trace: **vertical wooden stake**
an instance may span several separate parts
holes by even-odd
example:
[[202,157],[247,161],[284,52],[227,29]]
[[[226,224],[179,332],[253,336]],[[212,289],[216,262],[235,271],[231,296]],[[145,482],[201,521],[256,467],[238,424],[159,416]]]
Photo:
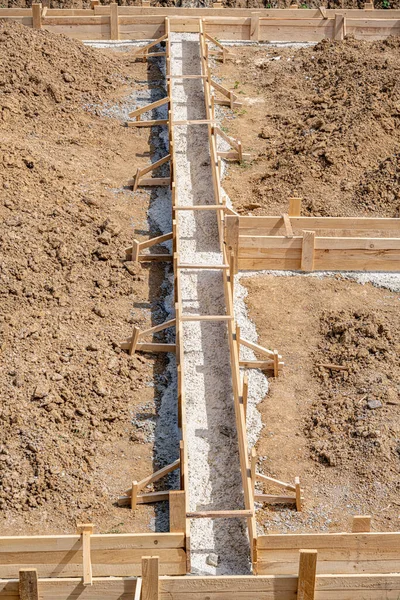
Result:
[[40,3],[32,3],[32,27],[35,29],[41,29],[42,27],[42,4]]
[[257,457],[255,448],[253,447],[251,450],[251,475],[252,491],[254,497],[255,491],[256,473]]
[[260,24],[259,13],[251,13],[250,37],[251,42],[252,41],[259,41],[259,28]]
[[242,393],[242,397],[244,413],[245,418],[246,420],[247,415],[248,395],[248,377],[246,374],[243,379]]
[[289,198],[289,206],[288,215],[294,217],[298,217],[301,215],[302,199],[303,198],[296,197],[293,197]]
[[238,258],[239,236],[239,217],[234,215],[225,215],[225,242],[229,251],[234,253],[235,261],[235,273],[239,272],[238,271]]
[[316,569],[317,563],[317,550],[300,550],[299,570],[298,579],[297,600],[315,600]]
[[353,517],[352,528],[352,532],[355,533],[366,533],[371,531],[371,516],[363,515],[361,516],[355,516]]
[[177,491],[174,490],[169,492],[169,513],[170,525],[169,529],[171,533],[184,533],[186,526],[186,516],[185,493],[183,490]]
[[81,534],[82,541],[83,563],[83,585],[85,586],[93,584],[92,575],[91,552],[91,542],[90,537],[93,532],[93,524],[80,524],[76,526],[79,534]]
[[236,337],[236,342],[238,349],[238,353],[239,359],[240,361],[240,328],[237,324],[236,327],[236,333],[235,331]]
[[182,439],[180,442],[180,489],[184,491],[184,467],[185,463],[184,448],[184,443]]
[[133,187],[133,192],[136,192],[138,187],[140,176],[140,168],[138,168],[135,177]]
[[296,510],[300,512],[301,512],[302,508],[301,490],[299,477],[295,477],[295,486],[296,506]]
[[19,571],[19,600],[39,600],[38,583],[38,579],[37,570],[34,568],[27,568]]
[[241,164],[243,162],[243,158],[242,145],[241,141],[238,141],[238,159]]
[[132,245],[132,251],[131,260],[134,262],[139,262],[140,244],[140,242],[134,239]]
[[343,40],[346,34],[346,20],[345,15],[339,14],[335,14],[334,29],[334,39],[338,41],[339,41]]
[[119,40],[119,26],[118,9],[118,5],[116,2],[112,2],[111,4],[110,2],[110,39],[113,40]]
[[231,89],[229,92],[229,95],[230,107],[232,111],[234,108],[235,94],[234,94]]
[[315,249],[315,231],[302,231],[302,235],[303,239],[302,243],[301,264],[301,271],[314,271]]
[[139,327],[134,326],[131,339],[131,343],[128,351],[129,355],[133,355],[136,349],[136,348],[138,342],[140,331]]
[[234,301],[234,286],[235,266],[235,256],[233,251],[230,252],[229,261],[229,276],[230,280],[231,288],[232,301]]
[[159,600],[160,596],[159,591],[159,556],[153,556],[151,557],[142,557],[142,600]]
[[212,119],[215,119],[215,96],[213,95],[211,95],[211,113]]
[[138,485],[138,483],[136,480],[132,482],[131,499],[131,510],[134,511],[136,510],[137,506]]

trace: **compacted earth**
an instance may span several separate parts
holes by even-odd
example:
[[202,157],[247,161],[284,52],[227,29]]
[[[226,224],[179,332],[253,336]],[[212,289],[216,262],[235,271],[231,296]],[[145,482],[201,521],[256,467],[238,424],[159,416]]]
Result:
[[125,248],[131,245],[133,236],[143,239],[149,229],[147,218],[149,196],[142,191],[134,195],[126,185],[138,167],[150,161],[149,130],[127,129],[121,116],[129,94],[156,84],[160,74],[155,66],[134,62],[132,52],[110,54],[85,47],[79,42],[5,22],[0,23],[0,199],[0,533],[73,532],[76,522],[93,522],[99,531],[122,531],[145,530],[153,513],[152,507],[143,507],[136,515],[114,504],[133,479],[138,480],[152,472],[154,426],[157,412],[157,384],[163,377],[164,361],[137,354],[130,358],[117,344],[130,336],[134,324],[144,328],[163,315],[158,301],[165,268],[140,266],[125,260]]
[[[275,478],[292,483],[296,475],[300,475],[305,499],[303,512],[298,513],[290,507],[260,508],[257,519],[265,531],[306,531],[312,529],[324,531],[348,531],[351,514],[372,514],[374,529],[399,529],[400,405],[400,369],[399,365],[400,337],[399,295],[391,291],[357,283],[340,277],[321,279],[314,277],[279,277],[260,275],[242,280],[248,290],[247,303],[250,317],[255,321],[261,345],[279,349],[286,366],[279,378],[269,380],[271,390],[259,406],[264,426],[257,448],[260,471]],[[268,487],[264,492],[273,493],[274,488]],[[268,297],[268,311],[263,310]]]
[[400,217],[399,171],[400,165],[400,38],[390,38],[384,41],[366,42],[349,38],[341,42],[324,41],[306,48],[252,47],[232,50],[234,58],[219,68],[218,72],[225,86],[234,90],[243,106],[235,111],[238,118],[228,115],[225,121],[226,131],[241,139],[246,152],[251,151],[252,159],[246,164],[232,166],[224,185],[233,202],[235,209],[242,214],[261,214],[278,215],[288,210],[288,196],[297,195],[303,197],[303,215],[330,216]]

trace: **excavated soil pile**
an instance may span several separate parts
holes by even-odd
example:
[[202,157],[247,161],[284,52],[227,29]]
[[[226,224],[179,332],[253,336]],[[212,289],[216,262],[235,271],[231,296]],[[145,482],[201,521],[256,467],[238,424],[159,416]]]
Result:
[[306,433],[310,437],[312,453],[318,461],[333,466],[344,465],[347,469],[351,464],[359,476],[372,475],[375,469],[381,470],[383,465],[397,467],[400,454],[400,441],[392,435],[391,424],[393,408],[400,405],[398,384],[399,378],[398,352],[400,348],[400,333],[399,322],[394,322],[382,313],[377,316],[372,312],[361,310],[355,311],[327,312],[320,319],[322,339],[314,356],[316,363],[330,363],[347,366],[349,370],[332,370],[320,367],[315,375],[321,380],[321,393],[312,407]]
[[[398,154],[400,146],[400,91],[399,76],[400,40],[395,38],[371,43],[348,38],[342,42],[324,41],[313,47],[299,49],[272,48],[260,50],[248,49],[229,66],[221,70],[231,85],[237,80],[235,87],[249,97],[242,96],[244,104],[240,119],[231,124],[230,130],[244,139],[244,146],[253,150],[254,162],[246,168],[234,166],[227,184],[228,192],[243,213],[254,209],[256,214],[278,214],[287,208],[287,198],[294,193],[304,196],[304,214],[327,216],[400,216],[400,195],[398,187]],[[243,91],[238,81],[246,82]],[[248,193],[249,186],[252,191],[251,202]]]
[[[120,72],[146,79],[146,66],[133,67],[130,55],[106,56],[65,37],[33,31],[13,23],[0,24],[1,149],[0,154],[0,331],[1,353],[0,386],[0,508],[5,519],[0,524],[1,531],[32,531],[45,530],[62,531],[82,519],[90,519],[106,528],[121,521],[112,505],[140,463],[129,440],[148,441],[133,425],[140,395],[140,403],[150,402],[145,411],[148,420],[154,417],[154,389],[142,389],[154,377],[148,359],[122,354],[116,343],[130,334],[132,327],[132,297],[136,292],[140,299],[146,298],[149,283],[147,272],[121,259],[132,238],[131,218],[147,229],[145,201],[141,209],[133,205],[133,194],[120,188],[132,174],[135,154],[148,151],[146,138],[123,127],[119,120],[101,116],[96,104],[115,103],[126,92]],[[151,445],[139,447],[142,459],[151,457]]]

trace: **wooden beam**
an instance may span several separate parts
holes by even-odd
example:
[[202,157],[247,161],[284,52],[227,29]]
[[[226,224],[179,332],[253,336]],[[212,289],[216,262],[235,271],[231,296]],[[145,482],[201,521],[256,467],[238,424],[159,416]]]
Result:
[[265,474],[256,473],[256,479],[258,479],[267,483],[271,483],[278,486],[294,491],[296,490],[295,485],[287,483],[269,476],[263,475]]
[[147,335],[159,332],[176,325],[176,320],[175,318],[164,322],[164,323],[155,326],[140,332],[140,338],[141,338]]
[[166,97],[149,104],[139,108],[129,113],[129,117],[131,118],[135,118],[139,117],[144,113],[148,112],[169,103],[170,102],[170,98],[168,96]]
[[135,588],[133,600],[141,600],[142,581],[142,579],[141,577],[137,577],[136,582],[136,586]]
[[359,515],[361,516],[354,516],[352,522],[352,532],[355,533],[369,533],[371,530],[371,516],[363,515]]
[[40,3],[32,3],[32,25],[34,29],[41,29],[42,27],[42,4]]
[[242,393],[242,399],[244,414],[246,420],[247,415],[248,397],[248,377],[246,374],[243,378]]
[[291,496],[256,493],[255,494],[254,498],[256,502],[268,504],[296,504],[296,498]]
[[235,273],[239,272],[238,271],[238,260],[239,238],[239,226],[240,222],[238,216],[230,215],[226,215],[224,220],[225,228],[224,233],[225,241],[228,251],[234,253],[235,261]]
[[159,556],[142,557],[142,591],[141,600],[160,600],[159,587]]
[[25,568],[19,571],[19,600],[39,600],[38,580],[37,569],[33,568]]
[[186,526],[186,506],[185,491],[181,490],[175,491],[175,490],[170,492],[169,499],[169,514],[170,532],[176,533],[179,532],[185,532]]
[[[251,349],[254,351],[266,356],[271,357],[272,361],[274,356],[274,351],[268,349],[262,346],[249,341],[241,337],[240,342],[242,345]],[[282,360],[282,355],[278,355],[280,360],[281,358]]]
[[335,16],[334,27],[334,39],[339,41],[343,40],[346,34],[346,19],[345,15],[341,14],[336,14]]
[[302,233],[303,241],[302,241],[301,264],[301,270],[310,272],[314,270],[315,252],[315,231],[305,231],[305,229]]
[[80,524],[76,526],[79,534],[80,532],[82,542],[83,564],[83,586],[93,585],[92,569],[91,556],[91,536],[93,533],[93,524]]
[[250,40],[253,41],[259,41],[260,19],[260,13],[252,13],[251,15],[250,32]]
[[219,511],[214,511],[188,512],[186,516],[189,518],[208,518],[212,519],[217,518],[243,518],[252,517],[254,513],[252,510],[223,510]]
[[157,352],[176,353],[176,345],[171,343],[145,342],[139,342],[136,346],[136,351],[148,352],[149,353]]
[[132,481],[131,491],[130,498],[131,496],[130,502],[132,512],[133,511],[135,511],[137,507],[138,487],[138,483],[136,480]]
[[302,198],[298,197],[290,197],[289,200],[289,206],[288,215],[291,217],[300,217],[302,204]]
[[112,2],[111,4],[110,2],[110,39],[113,40],[119,40],[120,35],[119,34],[119,26],[118,9],[118,5],[116,2]]
[[317,557],[317,550],[300,550],[299,571],[298,577],[297,600],[314,600],[315,596],[316,577]]
[[251,474],[252,490],[253,496],[255,493],[256,473],[257,459],[257,455],[254,446],[251,450],[250,460]]
[[302,501],[301,492],[300,481],[299,477],[295,477],[295,485],[296,505],[296,510],[300,512],[301,512],[302,508]]
[[287,213],[283,213],[282,216],[286,233],[286,237],[291,238],[294,236],[293,231],[290,220],[289,216]]
[[166,125],[168,124],[168,120],[147,120],[143,121],[141,120],[139,121],[129,121],[125,124],[129,127],[150,127],[157,126]]
[[140,333],[140,329],[136,326],[134,326],[129,349],[128,350],[128,354],[131,356],[135,353],[139,338]]

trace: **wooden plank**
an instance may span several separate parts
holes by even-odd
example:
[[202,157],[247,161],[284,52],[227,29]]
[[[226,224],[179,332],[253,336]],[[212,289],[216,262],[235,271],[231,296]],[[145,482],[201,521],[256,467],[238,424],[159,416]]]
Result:
[[[291,216],[291,222],[293,229],[301,231],[305,229],[320,230],[326,229],[331,230],[339,229],[345,231],[382,231],[395,233],[400,237],[400,218],[360,218],[338,217],[297,217]],[[272,235],[267,231],[282,229],[282,221],[280,216],[239,216],[240,235]]]
[[316,577],[317,555],[317,550],[300,550],[299,571],[298,579],[297,600],[314,600],[315,596]]
[[115,2],[111,2],[110,5],[110,39],[113,40],[118,40],[120,36],[119,35],[119,29],[118,8],[118,4]]
[[169,103],[169,98],[168,96],[149,104],[139,108],[129,113],[129,117],[132,118],[138,117],[144,113],[148,112]]
[[92,585],[92,573],[91,550],[91,537],[93,533],[93,524],[81,524],[77,526],[77,530],[81,535],[82,543],[83,565],[83,585]]
[[302,509],[302,501],[301,492],[300,481],[299,477],[295,477],[295,485],[296,505],[296,510],[300,512]]
[[290,197],[289,200],[289,206],[288,215],[291,217],[300,217],[302,204],[302,198],[300,197]]
[[165,352],[170,353],[168,352],[175,353],[176,351],[176,345],[169,343],[143,343],[139,342],[136,346],[137,351],[147,352],[151,353],[152,352]]
[[248,377],[246,374],[243,378],[242,395],[242,399],[243,409],[245,417],[245,419],[247,415],[248,397]]
[[363,533],[370,532],[371,530],[371,516],[364,515],[356,516],[353,517],[352,526],[352,532],[355,533]]
[[172,232],[166,234],[155,237],[140,243],[140,249],[144,249],[156,245],[163,243],[163,242],[171,240],[173,236]]
[[142,262],[153,262],[151,261],[160,262],[168,262],[172,260],[172,255],[165,253],[161,254],[140,254],[139,257],[139,261]]
[[[168,474],[179,468],[180,464],[180,459],[177,460],[170,464],[160,469],[148,476],[144,478],[138,482],[138,491],[142,490],[146,486],[156,482]],[[130,490],[126,490],[125,494],[129,496]]]
[[303,233],[302,251],[301,256],[301,270],[306,271],[314,271],[315,253],[315,231],[308,231],[304,230]]
[[[240,340],[241,345],[242,345],[251,349],[255,352],[257,352],[263,355],[273,357],[274,355],[274,351],[268,349],[262,346],[249,341],[241,337]],[[280,354],[279,356],[280,360],[282,357]]]
[[[268,369],[274,370],[274,361],[249,360],[241,360],[239,364],[241,368],[253,369],[270,370]],[[284,363],[280,361],[278,365],[279,370],[283,369]]]
[[166,125],[168,124],[168,120],[146,120],[144,121],[129,121],[126,123],[128,127],[150,127],[157,126]]
[[262,494],[255,492],[255,501],[258,502],[268,504],[296,504],[296,498],[291,496],[282,495]]
[[343,40],[346,34],[346,19],[345,15],[337,14],[335,15],[334,30],[334,39],[337,40]]
[[290,220],[289,216],[287,213],[283,213],[282,216],[286,233],[286,237],[291,238],[295,237],[294,236],[293,231]]
[[151,334],[159,332],[176,325],[176,320],[175,318],[164,322],[164,323],[155,326],[140,332],[140,337],[143,337],[149,334]]
[[[141,179],[145,174],[146,174],[154,170],[155,170],[165,164],[171,160],[171,156],[172,155],[168,154],[167,155],[148,166],[142,169],[140,169],[140,173],[139,175]],[[143,182],[140,184],[143,185]],[[169,183],[169,179],[168,177],[168,181]]]
[[258,13],[253,13],[251,14],[250,35],[250,40],[253,41],[259,41],[260,29],[260,13],[256,12]]
[[135,511],[137,507],[138,489],[138,484],[137,480],[133,480],[132,482],[130,498],[130,506],[132,511]]
[[225,237],[225,241],[228,251],[234,253],[235,261],[235,273],[239,272],[238,271],[238,259],[239,237],[239,225],[240,221],[238,216],[226,215],[224,220],[225,228],[224,233]]
[[[38,581],[37,569],[25,569],[19,571],[19,596],[20,600],[39,600]],[[0,592],[0,598],[2,595]]]
[[315,549],[319,550],[325,548],[340,548],[344,551],[347,550],[359,552],[367,549],[373,552],[380,550],[382,553],[389,550],[400,547],[400,532],[372,532],[359,534],[349,533],[332,533],[300,534],[270,534],[266,536],[259,536],[258,541],[258,545],[259,549],[267,549],[271,550],[276,549],[282,550],[297,549]]
[[292,484],[290,484],[263,474],[257,473],[256,474],[256,478],[267,483],[271,483],[281,487],[295,491],[296,487]]
[[131,356],[135,353],[139,338],[140,333],[140,329],[136,326],[134,326],[130,343],[128,350],[129,355]]
[[159,600],[160,597],[159,592],[159,556],[142,557],[142,591],[141,600]]
[[42,4],[40,3],[32,3],[32,25],[34,29],[41,29],[42,27]]
[[185,491],[181,490],[175,491],[175,490],[170,492],[169,503],[169,516],[170,532],[184,532],[186,528],[186,508]]
[[251,510],[220,510],[218,511],[202,511],[188,512],[186,516],[191,519],[196,518],[208,518],[212,519],[217,518],[245,518],[253,516],[254,512]]

